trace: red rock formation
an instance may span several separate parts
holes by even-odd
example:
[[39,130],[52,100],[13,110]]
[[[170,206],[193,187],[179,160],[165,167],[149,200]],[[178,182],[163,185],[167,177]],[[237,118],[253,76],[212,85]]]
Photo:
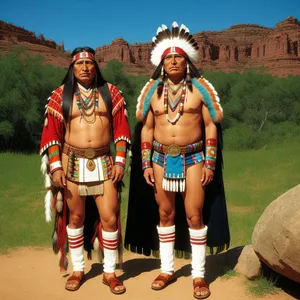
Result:
[[[269,28],[257,25],[246,24],[240,25],[235,25],[225,30],[217,32],[213,31],[196,33],[194,36],[199,46],[199,51],[200,61],[196,66],[201,69],[220,70],[228,72],[233,71],[241,71],[245,68],[257,67],[264,66],[267,72],[281,76],[289,74],[300,75],[300,53],[299,49],[300,41],[300,24],[296,18],[289,17],[285,20],[277,24],[275,28]],[[98,62],[106,62],[112,59],[117,59],[123,62],[155,69],[150,63],[151,47],[151,43],[136,44],[130,45],[122,39],[113,40],[112,45],[100,47],[96,49],[97,57]]]
[[[296,75],[300,75],[300,23],[295,17],[288,17],[287,19],[279,23],[273,28],[269,28],[257,25],[245,24],[232,26],[226,30],[218,31],[212,31],[195,33],[194,36],[199,45],[199,54],[200,58],[199,62],[196,66],[204,70],[219,70],[227,72],[237,71],[241,71],[245,68],[258,67],[264,66],[266,71],[275,75],[284,76],[288,74]],[[0,53],[9,51],[9,45],[14,44],[26,45],[28,53],[42,53],[45,57],[45,63],[66,67],[70,64],[70,54],[64,52],[64,44],[58,45],[53,41],[44,39],[43,35],[36,37],[34,33],[13,25],[0,21]],[[102,68],[109,60],[116,59],[126,64],[126,71],[134,73],[151,73],[154,69],[150,62],[151,51],[152,47],[151,42],[147,43],[142,43],[130,44],[120,37],[109,44],[96,48],[96,59]]]
[[0,53],[6,53],[11,51],[14,46],[21,46],[21,45],[26,47],[26,52],[34,55],[38,54],[42,54],[45,58],[44,63],[63,67],[68,67],[70,60],[70,55],[64,51],[64,43],[58,44],[52,40],[48,40],[44,38],[43,34],[40,34],[37,38],[34,33],[23,28],[6,23],[0,20]]

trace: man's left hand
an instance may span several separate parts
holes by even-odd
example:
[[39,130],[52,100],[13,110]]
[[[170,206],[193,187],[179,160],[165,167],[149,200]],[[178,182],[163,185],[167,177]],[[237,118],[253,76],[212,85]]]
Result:
[[124,169],[123,167],[118,165],[114,165],[112,168],[112,182],[115,183],[116,183],[122,180],[124,175]]
[[214,171],[213,171],[210,169],[203,167],[202,172],[201,180],[202,184],[202,186],[205,186],[212,182],[214,175]]

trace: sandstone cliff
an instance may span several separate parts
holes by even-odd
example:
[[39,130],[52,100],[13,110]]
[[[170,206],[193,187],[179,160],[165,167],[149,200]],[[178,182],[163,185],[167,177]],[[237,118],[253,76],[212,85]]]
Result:
[[25,46],[28,53],[33,55],[40,54],[44,56],[46,64],[50,64],[63,67],[68,67],[70,60],[70,54],[64,51],[64,43],[58,44],[54,41],[45,39],[43,35],[41,34],[37,37],[34,32],[29,31],[21,27],[15,26],[4,22],[0,20],[0,53],[6,53],[12,50],[14,46]]
[[[235,25],[225,30],[194,33],[194,36],[199,45],[199,52],[200,60],[196,67],[206,70],[219,70],[227,72],[237,71],[241,71],[245,68],[265,66],[266,71],[275,75],[284,76],[288,74],[296,75],[300,75],[300,53],[299,49],[300,41],[300,23],[295,17],[289,17],[283,21],[279,23],[273,28],[269,28],[257,25],[247,24]],[[45,40],[43,36],[36,37],[34,33],[13,25],[0,21],[0,52],[8,52],[11,44],[25,44],[29,53],[42,53],[45,57],[45,62],[56,65],[67,67],[70,61],[69,57],[70,53],[65,53],[63,44],[59,45],[50,40]],[[126,70],[132,73],[149,73],[153,72],[154,68],[150,63],[150,56],[152,47],[151,42],[130,44],[120,37],[109,44],[96,48],[96,59],[102,68],[109,60],[116,59],[126,64]]]

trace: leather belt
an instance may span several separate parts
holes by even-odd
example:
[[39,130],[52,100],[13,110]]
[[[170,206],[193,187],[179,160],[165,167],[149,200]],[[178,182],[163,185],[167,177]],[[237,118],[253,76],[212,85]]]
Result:
[[179,155],[180,154],[189,153],[193,153],[202,150],[203,142],[201,141],[190,145],[184,146],[179,146],[175,144],[168,145],[164,145],[159,143],[155,141],[153,144],[153,149],[159,152],[162,152],[168,154],[173,157],[175,157]]
[[63,153],[64,153],[69,156],[70,153],[72,152],[76,157],[81,158],[85,158],[92,159],[108,153],[110,150],[110,145],[107,145],[103,147],[99,148],[88,148],[84,149],[73,147],[66,143],[64,143],[63,149]]

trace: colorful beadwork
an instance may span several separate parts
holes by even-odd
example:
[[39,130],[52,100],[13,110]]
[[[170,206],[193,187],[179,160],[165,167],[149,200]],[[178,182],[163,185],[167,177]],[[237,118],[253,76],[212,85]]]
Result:
[[[94,123],[96,119],[95,109],[99,106],[98,101],[97,89],[95,88],[93,89],[91,94],[90,97],[86,97],[84,100],[82,96],[81,97],[80,89],[77,87],[75,92],[76,100],[78,108],[80,111],[81,115],[87,123]],[[92,118],[92,119],[89,118],[93,117]]]
[[205,160],[204,167],[210,169],[214,171],[215,170],[217,151],[217,140],[214,138],[209,138],[211,139],[206,139],[206,155]]
[[[184,102],[186,98],[186,81],[184,81],[182,85],[182,89],[180,97],[173,102],[172,101],[170,98],[168,90],[168,84],[165,84],[164,87],[164,111],[168,122],[174,125],[180,118],[183,113],[184,103]],[[169,105],[173,113],[176,109],[178,105],[179,103],[179,108],[177,113],[175,117],[172,119],[171,120],[168,114],[168,109]],[[172,102],[172,105],[170,105],[170,102]]]
[[142,165],[142,169],[144,170],[148,168],[151,168],[151,156],[152,146],[150,142],[142,142],[141,145],[141,149]]

